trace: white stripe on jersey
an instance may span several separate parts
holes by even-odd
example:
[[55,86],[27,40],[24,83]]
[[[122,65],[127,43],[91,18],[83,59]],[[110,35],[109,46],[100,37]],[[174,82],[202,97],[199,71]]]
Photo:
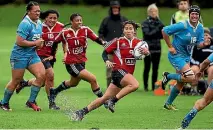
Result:
[[115,38],[109,42],[103,46],[105,47],[103,48],[107,49],[111,44],[117,40],[120,40],[116,38]]
[[[93,32],[92,28],[91,30],[88,26],[83,26],[80,28],[86,28],[86,30],[89,29],[97,38],[98,36]],[[87,36],[87,35],[86,34],[86,36]]]
[[117,50],[113,52],[115,53],[115,54],[119,60],[122,66],[123,62],[121,58],[120,50]]
[[62,34],[63,38],[66,43],[66,48],[69,54],[70,54],[69,47],[68,48],[68,43],[64,35],[65,30],[64,32],[63,30]]
[[202,52],[213,52],[213,50],[211,49],[202,49]]

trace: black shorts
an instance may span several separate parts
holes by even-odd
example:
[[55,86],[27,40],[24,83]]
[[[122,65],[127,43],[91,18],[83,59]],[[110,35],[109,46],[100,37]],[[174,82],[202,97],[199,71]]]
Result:
[[52,69],[56,60],[55,58],[51,60],[48,60],[44,61],[42,60],[48,57],[43,56],[39,56],[41,60],[41,61],[43,64],[46,70],[47,69],[48,69],[52,67]]
[[113,70],[112,72],[112,76],[111,74],[112,78],[111,83],[112,83],[117,86],[117,87],[122,88],[121,84],[120,83],[123,78],[126,74],[127,74],[129,73],[125,70],[123,69],[119,69],[117,70]]
[[65,64],[67,71],[71,76],[76,77],[80,74],[81,71],[85,69],[85,63],[77,63],[75,64]]

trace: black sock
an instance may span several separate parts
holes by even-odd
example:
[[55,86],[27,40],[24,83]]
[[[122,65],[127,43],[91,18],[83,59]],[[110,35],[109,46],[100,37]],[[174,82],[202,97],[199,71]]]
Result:
[[31,85],[29,85],[29,80],[25,81],[26,80],[23,80],[20,82],[21,86],[26,87],[31,87]]
[[82,109],[84,113],[84,115],[88,114],[89,112],[88,108],[86,107]]
[[116,103],[119,99],[115,96],[115,97],[112,98],[112,102]]
[[93,90],[93,93],[99,97],[102,97],[103,95],[102,90],[101,92],[100,88],[95,89],[97,90]]
[[62,91],[70,88],[70,87],[65,85],[65,81],[63,82],[55,89],[54,90],[54,91],[56,95]]
[[47,96],[48,98],[49,103],[52,103],[53,102],[50,97],[51,96]]

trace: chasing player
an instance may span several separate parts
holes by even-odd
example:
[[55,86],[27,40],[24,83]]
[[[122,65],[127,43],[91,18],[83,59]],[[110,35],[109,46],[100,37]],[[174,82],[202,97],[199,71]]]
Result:
[[[117,39],[112,40],[111,43],[107,44],[104,51],[102,55],[103,59],[105,62],[107,67],[111,67],[113,68],[112,75],[112,80],[104,95],[102,97],[98,98],[92,102],[86,107],[82,109],[75,112],[75,115],[74,120],[82,120],[84,116],[93,110],[99,107],[103,104],[108,100],[113,101],[111,102],[115,103],[120,99],[132,92],[133,92],[138,89],[139,85],[139,83],[135,78],[133,75],[135,67],[136,60],[133,55],[133,51],[135,46],[137,46],[137,44],[141,42],[141,39],[134,37],[137,27],[138,28],[137,24],[132,21],[125,21],[123,27],[123,31],[124,37],[121,37]],[[108,58],[107,54],[113,54],[113,62],[110,62]],[[148,49],[144,48],[141,51],[145,54],[149,54],[149,53]]]

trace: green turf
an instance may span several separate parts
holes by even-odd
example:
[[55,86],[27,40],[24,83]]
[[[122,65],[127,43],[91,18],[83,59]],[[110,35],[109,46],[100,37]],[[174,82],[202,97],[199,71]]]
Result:
[[[44,89],[42,89],[38,97],[38,104],[42,107],[42,112],[35,112],[25,107],[25,103],[29,96],[30,89],[28,87],[18,95],[15,93],[10,102],[13,109],[13,112],[7,112],[0,110],[0,129],[11,128],[58,128],[77,128],[86,129],[90,128],[115,129],[161,129],[174,129],[178,127],[182,119],[185,115],[192,107],[195,101],[201,97],[199,96],[179,96],[175,102],[175,104],[180,110],[175,112],[163,110],[162,107],[167,96],[153,96],[153,92],[144,92],[142,81],[143,61],[138,61],[136,68],[135,76],[140,83],[140,88],[135,92],[122,99],[116,106],[116,112],[113,114],[108,111],[103,107],[94,111],[87,115],[85,119],[81,122],[72,122],[66,114],[67,109],[71,108],[74,110],[84,107],[89,103],[96,98],[91,91],[89,84],[83,81],[79,84],[77,88],[74,88],[60,94],[57,101],[62,107],[61,111],[48,110],[48,103]],[[0,53],[0,78],[1,76],[0,85],[0,98],[2,98],[5,86],[11,78],[11,73],[9,61],[10,53],[15,40],[16,25],[24,12],[24,9],[19,8],[15,8],[12,6],[8,6],[0,8],[1,17],[4,9],[9,9],[8,15],[4,13],[5,19],[1,18],[0,27],[1,44]],[[102,48],[89,40],[88,52],[87,50],[88,61],[86,67],[89,71],[96,75],[98,81],[103,91],[106,87],[105,74],[105,67],[101,57]],[[107,8],[95,7],[85,8],[76,6],[78,7],[70,7],[70,10],[79,10],[85,16],[85,20],[96,33],[100,22],[100,18],[102,18],[106,12]],[[207,108],[198,114],[191,124],[189,128],[195,128],[200,129],[209,128],[213,128],[212,121],[213,116],[212,113],[213,106],[209,105]],[[57,56],[58,61],[55,65],[55,87],[64,80],[70,78],[64,66],[61,61],[62,57],[62,52],[60,47]],[[162,44],[162,55],[159,73],[159,80],[161,76],[162,71],[174,71],[167,59],[167,49],[164,42]],[[138,8],[127,8],[122,11],[127,12],[128,16],[134,18],[139,22],[140,13],[146,9]],[[63,11],[62,15],[68,16],[70,13],[68,7],[56,6],[59,10]],[[26,73],[25,78],[27,79],[32,78],[32,74]],[[18,15],[11,16],[13,12],[11,10],[16,11]],[[61,20],[65,23],[65,17],[61,15]],[[128,12],[135,11],[137,14],[132,15]],[[166,15],[171,15],[171,10],[169,14],[165,14],[164,20],[166,21]],[[163,9],[162,12],[168,11],[171,9]],[[51,6],[41,6],[44,8],[48,8]],[[90,14],[91,12],[98,13],[97,14]],[[203,19],[207,19],[206,14]],[[95,19],[89,19],[90,16]],[[140,14],[146,14],[144,12]],[[139,29],[139,35],[141,34]]]

